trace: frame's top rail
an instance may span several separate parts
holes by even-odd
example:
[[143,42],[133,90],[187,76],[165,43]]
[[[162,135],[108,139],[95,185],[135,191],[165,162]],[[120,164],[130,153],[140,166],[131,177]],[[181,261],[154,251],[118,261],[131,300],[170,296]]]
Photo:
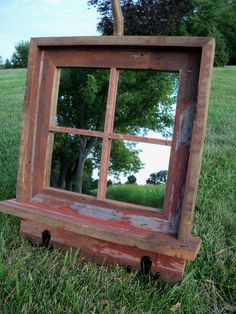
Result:
[[75,36],[73,37],[44,37],[32,38],[31,40],[35,42],[39,46],[51,46],[49,47],[56,46],[95,46],[127,46],[154,47],[180,47],[193,48],[202,47],[206,44],[210,42],[214,42],[214,38],[210,37],[196,37],[174,36],[78,36],[80,37]]

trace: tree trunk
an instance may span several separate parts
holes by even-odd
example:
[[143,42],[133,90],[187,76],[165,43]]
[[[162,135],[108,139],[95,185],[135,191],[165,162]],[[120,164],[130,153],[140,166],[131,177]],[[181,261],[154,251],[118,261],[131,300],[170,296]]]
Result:
[[89,154],[93,148],[96,142],[96,138],[94,138],[88,142],[88,138],[85,136],[80,136],[80,147],[79,158],[77,163],[76,176],[76,186],[75,190],[79,193],[82,193],[83,176],[84,172],[84,168],[85,162]]
[[124,35],[124,20],[119,0],[112,0],[112,11],[114,27],[114,31],[113,35],[120,36]]
[[72,166],[71,164],[67,171],[65,181],[65,189],[69,191],[72,191],[73,175],[72,170]]
[[84,170],[84,166],[87,156],[83,150],[81,148],[80,153],[80,154],[77,166],[76,181],[76,190],[78,193],[82,193],[83,176]]
[[64,154],[62,154],[60,160],[60,170],[58,179],[57,183],[57,187],[63,189],[65,189],[66,176],[68,168],[69,168],[70,163],[69,161]]

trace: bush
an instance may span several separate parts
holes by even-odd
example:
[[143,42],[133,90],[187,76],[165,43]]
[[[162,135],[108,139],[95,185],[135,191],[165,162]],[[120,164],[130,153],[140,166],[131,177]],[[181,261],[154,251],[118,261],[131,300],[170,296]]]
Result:
[[227,64],[229,60],[229,50],[226,44],[226,41],[224,37],[220,31],[218,31],[215,27],[209,32],[209,36],[214,37],[216,42],[215,56],[214,63],[215,66],[220,67],[227,65]]
[[27,41],[20,41],[15,47],[15,51],[12,57],[11,61],[13,68],[25,68],[27,67],[29,50],[29,42]]
[[129,175],[131,176],[128,176],[126,184],[135,184],[137,180],[135,176],[133,175]]

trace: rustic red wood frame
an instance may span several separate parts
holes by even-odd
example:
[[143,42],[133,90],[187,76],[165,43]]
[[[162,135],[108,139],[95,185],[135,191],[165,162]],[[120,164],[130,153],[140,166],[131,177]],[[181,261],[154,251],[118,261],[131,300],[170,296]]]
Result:
[[[206,125],[208,104],[214,53],[214,38],[176,37],[111,37],[35,38],[31,39],[22,130],[21,147],[16,199],[0,202],[0,210],[21,218],[21,235],[39,240],[44,230],[50,230],[52,243],[68,247],[79,247],[84,255],[98,263],[118,263],[139,269],[141,256],[149,256],[152,260],[152,272],[160,272],[161,278],[170,282],[176,282],[182,278],[186,260],[194,260],[199,250],[201,239],[191,237],[192,225]],[[179,84],[173,141],[113,133],[113,127],[117,88],[120,69],[150,69],[160,71],[179,72]],[[112,138],[165,145],[171,145],[170,163],[165,202],[163,211],[155,210],[135,205],[105,199],[108,167]],[[56,109],[60,69],[64,67],[111,68],[104,132],[61,127],[54,125],[53,121],[56,114]],[[101,165],[98,192],[98,198],[64,191],[49,187],[53,138],[55,132],[71,133],[99,137],[103,139]]]

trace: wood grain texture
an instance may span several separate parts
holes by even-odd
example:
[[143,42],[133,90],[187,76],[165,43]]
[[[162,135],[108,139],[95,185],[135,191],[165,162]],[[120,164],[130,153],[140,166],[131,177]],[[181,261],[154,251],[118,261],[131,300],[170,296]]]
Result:
[[55,93],[56,93],[53,89],[58,87],[58,81],[55,85],[55,78],[57,75],[57,70],[53,63],[49,59],[45,57],[42,72],[42,79],[40,88],[40,92],[38,104],[39,109],[37,116],[35,144],[33,151],[33,158],[32,181],[31,192],[33,196],[39,192],[42,188],[48,185],[48,180],[50,176],[48,166],[50,162],[50,158],[49,154],[52,150],[52,137],[49,131],[49,127],[51,119],[52,112],[54,112],[55,104],[51,102],[55,101]]
[[188,241],[189,237],[191,237],[192,225],[199,178],[200,173],[201,161],[205,137],[208,108],[211,83],[212,72],[214,59],[215,41],[211,40],[205,44],[202,51],[202,55],[198,85],[197,108],[196,113],[196,117],[194,122],[191,149],[188,165],[188,170],[186,182],[186,190],[183,202],[178,238],[182,241]]
[[[125,267],[129,266],[133,267],[136,271],[140,271],[140,261],[143,256],[149,256],[152,260],[152,265],[151,272],[154,276],[158,271],[160,274],[160,279],[172,283],[176,283],[182,279],[185,266],[185,260],[154,253],[136,248],[130,248],[129,246],[112,243],[107,241],[103,241],[90,237],[81,235],[50,226],[49,230],[51,235],[51,246],[65,250],[71,248],[79,249],[81,254],[88,260],[94,262],[99,265],[111,265],[118,264]],[[23,238],[30,239],[37,243],[41,243],[42,233],[45,229],[45,226],[31,221],[25,221],[21,221],[20,233]]]
[[174,235],[162,233],[134,226],[130,223],[119,219],[117,220],[109,217],[108,219],[98,219],[76,211],[75,208],[68,208],[58,209],[57,206],[48,208],[44,204],[34,203],[32,201],[27,203],[19,203],[14,200],[10,200],[8,201],[0,202],[0,210],[12,215],[19,217],[26,220],[30,220],[44,225],[48,227],[52,226],[64,230],[80,234],[86,236],[90,236],[99,240],[107,241],[118,244],[125,245],[156,253],[183,259],[194,260],[200,248],[201,242],[200,238],[192,238],[187,242],[179,241]]
[[52,125],[50,126],[49,127],[49,131],[54,132],[64,133],[73,134],[83,135],[97,137],[103,138],[104,137],[104,133],[100,131],[88,130],[84,129],[68,128],[70,127],[56,126]]
[[[61,73],[60,69],[53,68],[53,77],[52,90],[52,94],[50,108],[49,126],[47,124],[47,130],[51,131],[49,127],[55,120],[56,119],[57,107],[59,88],[60,78]],[[45,171],[45,175],[44,186],[49,187],[50,185],[51,170],[52,162],[53,147],[54,141],[54,134],[53,132],[48,132],[47,138],[47,144],[45,156],[45,165],[46,169],[43,171]]]
[[119,71],[115,68],[111,68],[108,93],[106,113],[105,117],[104,134],[102,146],[101,160],[100,171],[98,186],[98,190],[97,199],[101,200],[105,199],[106,195],[107,183],[108,172],[110,156],[111,146],[112,141],[107,135],[112,132],[113,128],[115,112],[116,100],[118,84],[119,76]]
[[21,133],[20,147],[19,164],[18,173],[16,194],[16,198],[20,201],[25,201],[31,199],[32,176],[33,158],[33,154],[35,142],[36,130],[36,123],[38,108],[39,90],[41,82],[42,77],[43,57],[43,52],[39,50],[34,41],[31,41],[30,44],[29,54],[27,75],[26,84],[26,89],[24,101],[23,117]]
[[190,153],[191,142],[196,110],[197,110],[197,101],[198,85],[200,61],[201,56],[197,54],[190,54],[186,60],[186,63],[180,71],[178,92],[173,139],[169,164],[168,177],[164,208],[164,213],[168,218],[169,221],[178,229],[183,200],[184,196],[187,192],[185,188],[189,157]]
[[138,142],[153,144],[168,146],[171,146],[172,141],[170,140],[155,138],[150,137],[146,136],[138,136],[126,134],[114,133],[110,133],[109,135],[108,133],[108,138],[114,139],[131,141]]
[[149,217],[154,219],[157,218],[168,221],[163,215],[162,210],[155,208],[149,207],[117,201],[108,199],[99,200],[94,196],[83,194],[79,194],[74,192],[50,187],[44,189],[38,194],[45,198],[53,199],[55,201],[56,199],[64,204],[66,203],[76,202],[84,204],[92,205],[104,208],[111,208],[117,211],[121,212],[125,214],[134,213],[137,215],[140,215],[144,217]]
[[169,36],[119,36],[118,38],[115,36],[83,36],[79,37],[73,36],[75,37],[36,37],[31,39],[40,47],[46,48],[47,46],[54,47],[61,47],[65,46],[69,47],[82,46],[138,46],[151,47],[149,46],[158,47],[196,47],[194,48],[201,47],[211,40],[211,37],[201,37]]
[[107,69],[111,68],[126,69],[154,70],[170,72],[176,72],[180,70],[180,68],[184,66],[188,58],[188,55],[192,53],[201,53],[200,48],[195,51],[190,51],[186,48],[181,50],[170,50],[166,48],[158,48],[148,49],[136,47],[108,47],[107,49],[96,47],[90,49],[81,47],[73,50],[63,49],[56,49],[45,50],[45,56],[51,60],[56,66],[61,68],[68,67],[93,68],[103,68]]
[[[110,139],[115,139],[131,141],[146,143],[155,144],[160,145],[171,146],[172,141],[163,139],[149,137],[147,136],[139,136],[126,134],[118,133],[108,133],[107,136]],[[84,135],[103,138],[105,136],[104,132],[91,130],[81,129],[72,128],[60,126],[56,126],[52,125],[49,127],[49,131],[53,132],[66,133],[73,134]]]

